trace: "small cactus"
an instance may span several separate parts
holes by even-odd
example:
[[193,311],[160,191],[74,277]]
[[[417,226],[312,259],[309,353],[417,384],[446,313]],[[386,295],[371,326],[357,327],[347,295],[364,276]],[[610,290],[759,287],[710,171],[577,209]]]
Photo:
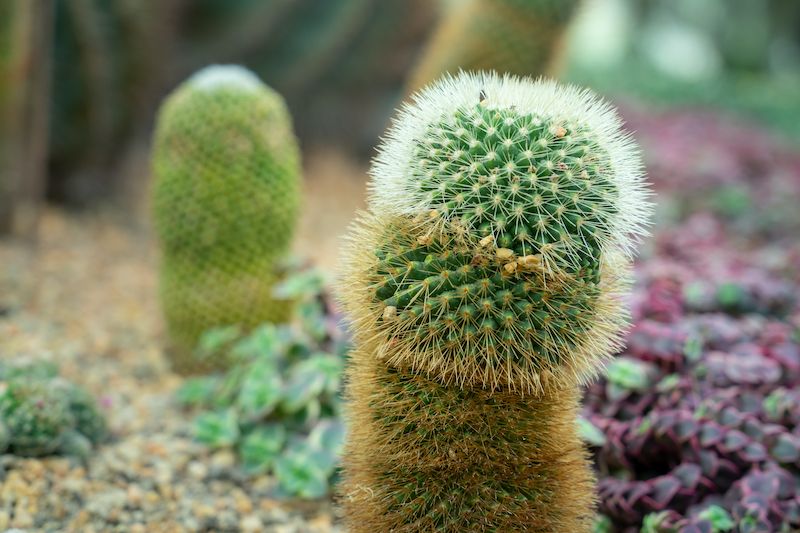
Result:
[[[170,352],[176,371],[188,373],[203,370],[204,366],[190,355],[201,333],[215,327],[237,325],[248,329],[265,321],[278,322],[288,320],[291,305],[272,296],[273,284],[280,278],[278,265],[288,252],[298,214],[300,174],[298,149],[287,110],[281,97],[248,71],[237,66],[211,66],[194,75],[168,98],[160,111],[153,155],[155,220],[162,247],[161,296],[171,344]],[[225,367],[225,361],[209,361],[211,368]]]
[[40,372],[42,367],[34,365],[0,369],[0,449],[22,456],[39,456],[53,454],[80,455],[85,457],[92,446],[100,443],[107,435],[106,423],[93,398],[83,389],[53,374]]
[[346,272],[340,294],[353,323],[356,343],[349,370],[350,434],[344,461],[345,516],[352,531],[590,531],[593,518],[593,477],[578,435],[579,385],[593,378],[617,347],[628,316],[620,299],[628,288],[629,268],[636,241],[644,232],[650,208],[638,153],[612,108],[585,91],[548,82],[487,74],[464,74],[443,80],[417,95],[396,121],[372,167],[370,210],[354,228],[345,257]]
[[38,380],[16,379],[5,384],[5,389],[0,396],[0,417],[9,430],[11,450],[16,454],[36,456],[54,453],[60,446],[65,433],[74,425],[74,418],[61,393],[53,389],[48,381]]
[[446,73],[455,74],[460,70],[495,70],[517,75],[537,76],[544,74],[551,75],[556,68],[564,34],[569,23],[581,4],[581,0],[467,0],[447,14],[434,34],[410,80],[410,88],[416,91]]

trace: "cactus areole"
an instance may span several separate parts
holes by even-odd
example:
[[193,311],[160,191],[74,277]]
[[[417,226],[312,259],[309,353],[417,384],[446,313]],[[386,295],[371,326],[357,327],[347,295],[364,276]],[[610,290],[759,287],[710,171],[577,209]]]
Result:
[[630,264],[637,240],[644,234],[651,206],[637,149],[612,108],[587,91],[550,82],[480,73],[446,77],[421,92],[399,113],[373,165],[369,211],[354,225],[347,248],[341,294],[358,343],[349,368],[350,440],[345,460],[343,489],[346,515],[353,531],[586,531],[592,522],[593,478],[575,430],[579,386],[593,377],[618,347],[627,316],[622,299],[628,288]]

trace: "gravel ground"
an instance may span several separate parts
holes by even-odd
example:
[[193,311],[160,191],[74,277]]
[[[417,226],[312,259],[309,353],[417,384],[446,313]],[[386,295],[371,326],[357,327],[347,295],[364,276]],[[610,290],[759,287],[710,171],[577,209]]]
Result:
[[16,528],[23,531],[111,532],[256,531],[283,532],[337,532],[331,502],[287,502],[273,498],[275,483],[270,477],[246,478],[238,471],[231,451],[211,453],[189,435],[190,418],[172,402],[172,394],[181,379],[169,372],[161,353],[161,323],[156,299],[155,252],[147,230],[120,222],[115,214],[70,216],[51,211],[44,216],[35,245],[0,241],[0,357],[36,357],[57,362],[62,374],[92,391],[101,400],[113,433],[113,440],[99,449],[85,464],[66,458],[27,459],[0,455],[0,531]]

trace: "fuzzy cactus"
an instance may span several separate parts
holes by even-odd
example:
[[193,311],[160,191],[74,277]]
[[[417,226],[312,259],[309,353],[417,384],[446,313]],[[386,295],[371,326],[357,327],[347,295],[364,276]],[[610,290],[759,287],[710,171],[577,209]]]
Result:
[[299,155],[288,112],[281,97],[248,71],[238,66],[211,66],[194,75],[166,100],[159,115],[153,158],[155,181],[153,201],[156,225],[162,247],[161,298],[169,332],[174,368],[180,372],[194,372],[225,365],[223,360],[200,362],[190,355],[201,333],[211,328],[234,325],[248,329],[264,322],[284,322],[290,315],[291,305],[273,296],[273,285],[279,278],[279,264],[289,250],[298,214],[300,180]]
[[445,73],[454,74],[460,70],[479,70],[492,69],[513,74],[533,76],[552,73],[556,66],[565,30],[580,4],[580,0],[469,0],[447,14],[434,34],[411,78],[410,87],[416,90],[426,85]]
[[649,205],[637,151],[611,108],[590,93],[553,83],[491,74],[464,74],[443,80],[422,92],[398,117],[372,168],[370,210],[353,229],[346,254],[341,296],[353,324],[356,344],[349,369],[350,434],[344,461],[343,490],[347,522],[352,531],[589,531],[593,520],[594,480],[577,432],[579,385],[593,377],[617,346],[627,316],[620,297],[627,289],[630,257],[647,220]]

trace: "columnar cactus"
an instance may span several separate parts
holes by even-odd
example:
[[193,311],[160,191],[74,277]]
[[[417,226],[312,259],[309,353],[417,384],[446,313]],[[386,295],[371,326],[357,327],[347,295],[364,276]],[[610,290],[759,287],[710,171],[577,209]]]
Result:
[[279,278],[278,263],[286,255],[292,239],[298,213],[299,195],[299,155],[288,112],[281,97],[248,71],[237,66],[213,66],[200,71],[183,84],[166,100],[159,114],[153,157],[155,180],[153,201],[156,225],[162,247],[161,298],[171,344],[169,351],[178,372],[190,373],[224,365],[224,361],[199,362],[190,355],[201,333],[212,327],[237,325],[246,329],[264,322],[280,322],[289,319],[290,303],[273,298],[273,284]]
[[460,69],[469,70],[491,69],[512,74],[533,76],[552,73],[556,66],[565,30],[580,4],[580,0],[468,0],[445,17],[434,34],[419,64],[411,77],[410,87],[416,91],[445,73],[456,74]]
[[343,493],[350,531],[509,531],[588,532],[593,518],[594,479],[577,434],[579,386],[594,376],[618,346],[627,315],[620,298],[627,288],[630,257],[647,220],[649,206],[638,153],[612,108],[588,92],[544,81],[464,73],[424,89],[399,115],[372,168],[370,208],[353,230],[345,257],[346,271],[341,289],[343,303],[352,320],[356,345],[349,369],[349,440],[344,460]]

